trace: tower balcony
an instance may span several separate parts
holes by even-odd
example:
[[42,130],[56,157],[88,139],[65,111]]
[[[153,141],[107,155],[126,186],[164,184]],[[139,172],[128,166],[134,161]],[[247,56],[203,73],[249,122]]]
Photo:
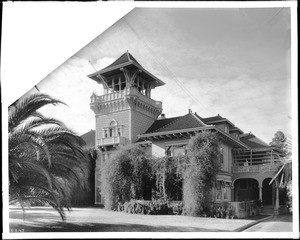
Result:
[[125,137],[119,136],[112,136],[114,137],[110,137],[97,139],[97,145],[101,147],[103,146],[116,145],[123,145],[127,142],[126,141]]
[[162,109],[162,102],[158,101],[156,101],[147,96],[142,94],[134,87],[129,87],[119,91],[115,91],[110,93],[98,96],[94,93],[91,97],[91,107],[101,104],[108,103],[116,100],[120,100],[124,99],[128,97],[135,97],[146,104],[156,108],[158,109]]

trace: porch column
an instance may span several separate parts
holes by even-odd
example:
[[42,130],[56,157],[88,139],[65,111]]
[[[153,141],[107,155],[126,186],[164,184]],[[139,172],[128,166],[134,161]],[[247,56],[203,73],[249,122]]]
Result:
[[262,189],[264,188],[260,187],[259,188],[259,199],[262,203]]
[[278,186],[279,184],[277,179],[275,182],[275,204],[274,211],[274,215],[279,215],[279,186]]
[[120,81],[118,81],[119,87],[119,91],[121,91],[121,77],[120,75],[118,80]]

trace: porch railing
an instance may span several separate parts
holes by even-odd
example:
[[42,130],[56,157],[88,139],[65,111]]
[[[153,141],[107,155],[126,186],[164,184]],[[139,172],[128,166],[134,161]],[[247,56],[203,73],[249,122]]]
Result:
[[245,172],[265,172],[276,171],[278,168],[280,164],[280,156],[272,151],[262,151],[258,152],[258,151],[245,150],[241,152],[233,152],[233,171],[234,173]]

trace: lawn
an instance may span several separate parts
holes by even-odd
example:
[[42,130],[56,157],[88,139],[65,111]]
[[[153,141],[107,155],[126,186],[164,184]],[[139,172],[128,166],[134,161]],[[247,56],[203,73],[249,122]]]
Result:
[[229,232],[239,228],[255,221],[257,219],[230,219],[208,218],[193,217],[173,215],[143,215],[109,211],[99,208],[74,208],[71,212],[67,212],[67,217],[65,223],[61,220],[58,213],[51,208],[43,207],[34,207],[26,210],[24,215],[21,208],[10,208],[9,218],[10,224],[10,232]]

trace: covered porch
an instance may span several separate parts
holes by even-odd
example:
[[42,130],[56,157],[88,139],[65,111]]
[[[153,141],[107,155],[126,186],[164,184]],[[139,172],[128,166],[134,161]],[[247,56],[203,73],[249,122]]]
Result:
[[277,215],[281,205],[285,204],[285,191],[279,188],[279,184],[275,180],[271,185],[270,182],[282,164],[280,160],[281,156],[280,152],[270,148],[264,149],[252,149],[248,150],[242,149],[232,149],[233,163],[232,169],[233,177],[233,198],[235,202],[256,200],[263,208],[274,210],[273,214]]

